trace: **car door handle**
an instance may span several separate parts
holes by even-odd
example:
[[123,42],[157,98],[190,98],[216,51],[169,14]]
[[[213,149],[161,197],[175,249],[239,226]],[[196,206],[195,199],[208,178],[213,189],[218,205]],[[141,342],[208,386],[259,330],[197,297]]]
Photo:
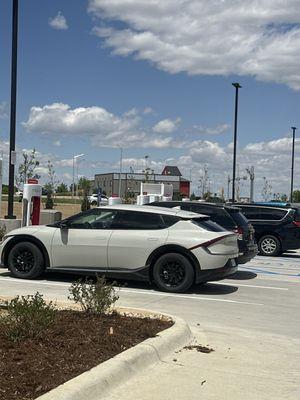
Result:
[[158,241],[159,239],[155,237],[150,237],[146,240],[153,241]]

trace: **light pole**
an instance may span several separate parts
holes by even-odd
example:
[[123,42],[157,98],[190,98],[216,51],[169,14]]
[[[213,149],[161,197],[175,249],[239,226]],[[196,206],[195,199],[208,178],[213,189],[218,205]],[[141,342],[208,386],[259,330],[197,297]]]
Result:
[[119,177],[119,186],[118,195],[120,199],[121,197],[121,182],[122,166],[123,150],[122,146],[121,148],[120,146],[120,162]]
[[[81,157],[85,155],[82,153],[83,154],[74,155],[73,158],[73,166],[72,183],[72,200],[74,197],[75,192],[74,188],[75,182],[74,183],[75,179],[75,160],[76,160]],[[77,180],[78,178],[78,169],[77,171]]]
[[293,187],[294,169],[294,161],[295,143],[295,132],[297,128],[295,127],[291,127],[292,131],[293,131],[292,146],[292,160],[291,177],[291,185],[290,200],[291,204],[293,201]]
[[234,126],[234,140],[233,159],[233,168],[232,187],[232,201],[234,204],[235,200],[235,190],[236,170],[236,157],[237,137],[237,126],[238,106],[238,91],[242,86],[238,83],[232,83],[232,84],[235,88],[235,107]]
[[10,138],[9,161],[9,180],[8,203],[8,212],[5,218],[10,219],[14,219],[16,218],[13,214],[14,181],[15,169],[15,145],[16,113],[16,106],[17,84],[17,59],[18,37],[18,0],[13,0],[12,23],[12,51],[11,74],[11,96],[10,119]]

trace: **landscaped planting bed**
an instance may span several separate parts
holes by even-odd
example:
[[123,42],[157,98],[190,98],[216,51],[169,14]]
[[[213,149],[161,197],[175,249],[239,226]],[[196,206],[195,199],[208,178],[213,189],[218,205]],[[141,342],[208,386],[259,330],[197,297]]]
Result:
[[[3,325],[0,325],[0,400],[23,400],[34,399],[46,392],[69,380],[148,338],[153,337],[161,331],[170,327],[173,322],[159,319],[127,316],[116,313],[108,314],[100,314],[69,310],[60,310],[55,313],[54,322],[37,337],[18,340],[10,340],[5,333]],[[6,311],[0,310],[3,315]]]

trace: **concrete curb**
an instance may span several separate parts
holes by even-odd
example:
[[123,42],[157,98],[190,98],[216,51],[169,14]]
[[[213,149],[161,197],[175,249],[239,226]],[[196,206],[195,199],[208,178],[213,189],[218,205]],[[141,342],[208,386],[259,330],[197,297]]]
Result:
[[156,337],[145,340],[136,346],[121,353],[113,358],[70,380],[36,399],[37,400],[100,400],[119,385],[125,382],[139,372],[160,361],[167,355],[186,344],[193,337],[190,329],[186,322],[180,318],[165,314],[159,314],[148,310],[138,309],[125,309],[130,313],[137,313],[141,315],[147,315],[156,316],[160,318],[169,318],[174,321],[174,325],[158,334]]

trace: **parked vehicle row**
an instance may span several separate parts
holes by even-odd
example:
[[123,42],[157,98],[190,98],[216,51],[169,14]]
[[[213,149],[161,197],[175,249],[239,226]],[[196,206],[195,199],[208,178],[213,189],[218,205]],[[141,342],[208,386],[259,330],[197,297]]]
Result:
[[152,281],[162,290],[173,292],[186,291],[192,284],[221,279],[237,271],[237,258],[239,254],[236,234],[228,231],[212,221],[206,216],[181,210],[156,207],[120,205],[99,207],[73,216],[53,225],[24,227],[13,231],[5,236],[0,249],[2,265],[8,268],[15,277],[28,279],[37,278],[47,269],[51,270],[90,273],[100,272],[109,277],[132,278],[147,281]]

